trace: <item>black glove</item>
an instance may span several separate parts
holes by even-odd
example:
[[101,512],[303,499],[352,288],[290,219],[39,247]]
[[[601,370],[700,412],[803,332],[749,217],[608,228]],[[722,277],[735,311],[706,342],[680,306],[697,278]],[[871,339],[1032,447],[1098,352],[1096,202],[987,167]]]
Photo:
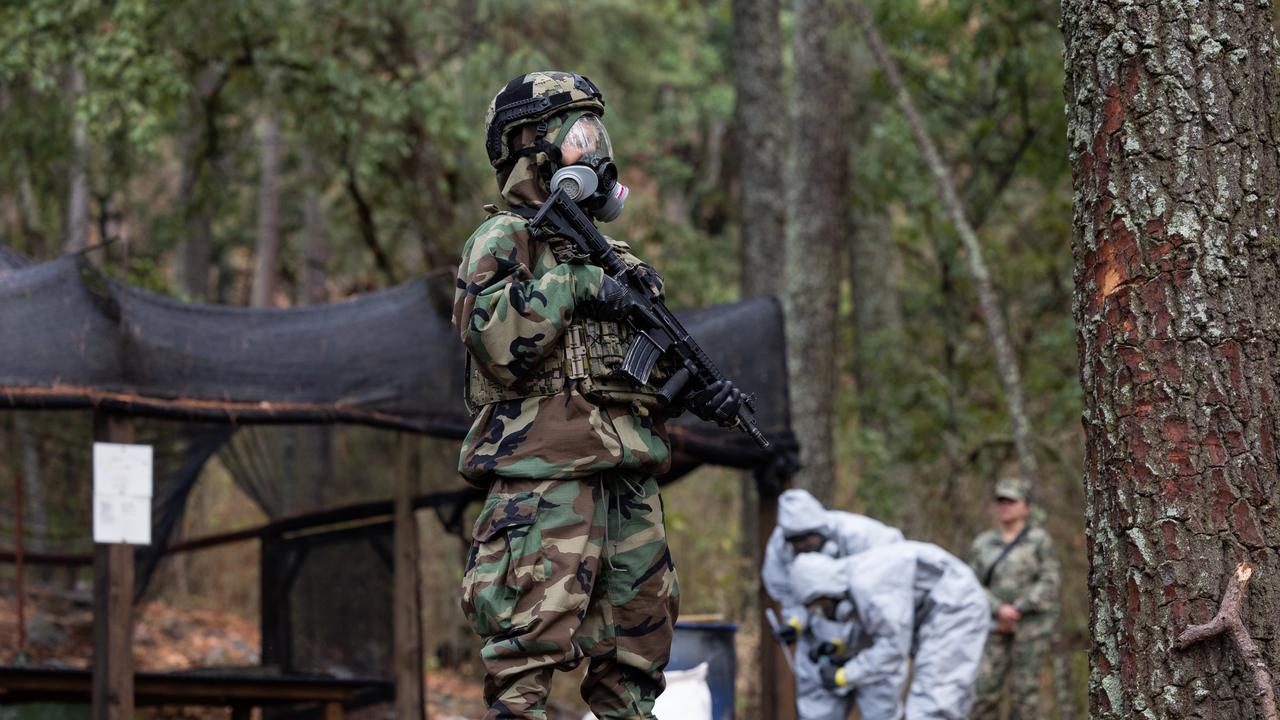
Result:
[[842,653],[843,648],[835,643],[825,641],[809,649],[809,655],[810,661],[816,664],[821,662],[822,658],[834,659]]
[[724,427],[732,426],[736,421],[742,401],[742,393],[731,381],[721,380],[711,384],[704,389],[691,395],[686,404],[688,409],[703,420],[715,422]]
[[595,298],[588,301],[585,305],[586,312],[591,317],[598,320],[621,322],[628,320],[638,305],[628,289],[611,276],[603,274],[600,289]]
[[787,645],[792,645],[797,642],[799,634],[797,628],[791,625],[783,625],[777,630],[776,635],[779,641]]
[[819,661],[818,668],[823,687],[829,691],[834,692],[843,686],[837,682],[837,673],[842,668],[833,661],[830,657],[825,656]]

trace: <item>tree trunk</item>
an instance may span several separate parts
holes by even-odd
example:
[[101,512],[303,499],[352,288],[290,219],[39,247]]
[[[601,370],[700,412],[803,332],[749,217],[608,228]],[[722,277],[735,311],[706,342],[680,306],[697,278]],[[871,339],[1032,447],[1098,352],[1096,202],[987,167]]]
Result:
[[[741,242],[740,271],[742,297],[769,295],[781,298],[784,292],[785,247],[785,195],[778,190],[785,170],[787,104],[783,90],[782,41],[779,0],[734,0],[732,4],[736,103],[733,130],[739,205],[738,212]],[[739,552],[754,575],[762,560],[758,551],[760,535],[772,530],[758,526],[759,498],[752,473],[743,472]],[[760,624],[755,592],[746,594],[738,611],[744,622]],[[759,690],[750,694],[744,711],[748,717],[762,716]]]
[[831,36],[838,17],[830,0],[795,0],[795,67],[803,68],[804,82],[797,87],[787,180],[787,229],[786,274],[787,336],[793,428],[801,444],[801,468],[794,481],[825,502],[831,500],[834,484],[833,426],[837,383],[837,322],[840,276],[840,247],[848,231],[842,199],[847,197],[847,149],[845,141],[845,64],[839,60],[839,46]]
[[191,298],[202,301],[211,300],[210,269],[212,262],[212,215],[210,199],[200,192],[202,175],[210,169],[217,171],[221,162],[216,135],[215,99],[226,79],[227,69],[222,63],[210,63],[200,71],[195,82],[195,94],[186,109],[185,130],[182,135],[180,151],[183,165],[179,189],[179,200],[184,210],[185,235],[178,247],[178,286]]
[[[84,120],[77,114],[72,121],[72,152],[68,174],[69,187],[63,248],[65,252],[73,252],[88,246],[89,239],[89,205],[90,201],[88,177],[89,147],[88,129]],[[72,62],[69,72],[69,101],[72,108],[76,106],[78,99],[85,91],[85,82],[82,70]]]
[[304,251],[305,265],[303,281],[305,297],[304,304],[322,304],[328,301],[327,274],[330,252],[326,218],[321,195],[324,180],[317,167],[312,150],[308,146],[300,149],[303,173],[306,178],[306,188],[304,196],[304,225],[305,247]]
[[[853,372],[859,394],[861,422],[887,434],[889,417],[879,409],[889,408],[885,392],[892,384],[881,376],[888,367],[884,359],[897,357],[896,346],[901,337],[903,321],[898,292],[899,276],[898,260],[887,210],[881,203],[863,197],[873,197],[872,188],[851,187],[850,197],[854,198],[848,240],[850,289],[853,302]],[[855,149],[855,154],[867,143],[882,108],[872,99],[871,90],[874,61],[865,45],[859,44],[854,48],[849,81],[849,89],[856,107],[849,124],[849,140]]]
[[1251,672],[1226,638],[1209,639],[1184,650],[1173,650],[1174,640],[1186,627],[1212,618],[1240,560],[1254,566],[1243,619],[1273,665],[1280,649],[1280,506],[1276,501],[1276,438],[1280,430],[1280,273],[1277,268],[1276,215],[1280,179],[1273,75],[1275,36],[1267,3],[1130,3],[1123,0],[1064,0],[1067,124],[1074,183],[1075,304],[1086,437],[1087,524],[1091,562],[1093,656],[1090,683],[1091,718],[1260,718]]
[[781,297],[784,287],[782,270],[785,260],[784,224],[786,195],[778,189],[785,170],[787,103],[783,92],[782,43],[779,0],[733,0],[735,87],[736,94],[735,123],[740,203],[742,293],[744,297],[767,294]]
[[280,169],[282,150],[279,116],[270,109],[259,118],[260,150],[260,178],[258,202],[257,231],[251,301],[252,307],[270,307],[273,303],[276,287],[278,258],[280,243]]

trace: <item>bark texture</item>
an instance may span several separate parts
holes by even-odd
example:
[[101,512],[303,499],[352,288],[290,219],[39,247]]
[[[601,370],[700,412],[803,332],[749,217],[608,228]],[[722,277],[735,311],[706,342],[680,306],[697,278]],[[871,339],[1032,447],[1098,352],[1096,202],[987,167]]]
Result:
[[802,81],[797,81],[787,183],[786,318],[793,428],[801,446],[801,468],[793,480],[824,502],[831,500],[834,483],[833,423],[838,349],[837,338],[841,248],[848,231],[842,199],[847,194],[847,149],[845,139],[845,67],[838,54],[841,48],[832,37],[838,18],[833,0],[796,0],[794,15],[794,59]]
[[1175,650],[1178,632],[1214,617],[1223,588],[1240,560],[1256,568],[1243,619],[1268,659],[1280,653],[1280,515],[1277,511],[1275,442],[1280,394],[1280,274],[1277,267],[1276,207],[1280,181],[1275,137],[1274,33],[1268,2],[1209,3],[1102,0],[1064,0],[1062,17],[1066,44],[1066,99],[1074,191],[1075,304],[1084,405],[1093,647],[1090,684],[1091,718],[1258,718],[1252,672],[1223,637]]
[[782,43],[779,0],[733,0],[735,88],[736,93],[735,124],[740,200],[742,294],[745,298],[757,295],[782,295],[784,282],[779,269],[784,267],[785,257],[784,228],[786,195],[778,188],[785,169],[787,117],[782,75]]

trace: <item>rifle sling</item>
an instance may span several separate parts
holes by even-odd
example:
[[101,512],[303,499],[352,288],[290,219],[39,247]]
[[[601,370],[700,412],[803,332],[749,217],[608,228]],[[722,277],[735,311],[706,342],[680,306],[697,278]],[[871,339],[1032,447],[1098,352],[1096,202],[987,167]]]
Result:
[[1011,551],[1027,534],[1030,528],[1030,524],[1026,524],[1023,528],[1003,549],[984,574],[982,583],[984,587],[989,587],[991,583],[995,569],[1007,556]]

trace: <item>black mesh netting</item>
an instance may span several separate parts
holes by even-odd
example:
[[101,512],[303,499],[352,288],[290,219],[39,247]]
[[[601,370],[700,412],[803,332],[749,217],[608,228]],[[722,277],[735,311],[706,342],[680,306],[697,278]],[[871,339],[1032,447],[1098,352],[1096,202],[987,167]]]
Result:
[[[16,473],[46,498],[47,511],[28,513],[25,543],[29,551],[84,554],[90,549],[92,409],[137,415],[137,441],[157,446],[152,546],[138,551],[138,592],[142,593],[166,551],[176,540],[192,492],[211,458],[262,511],[270,529],[261,534],[263,660],[291,671],[385,677],[390,661],[390,501],[396,437],[375,428],[392,428],[457,440],[470,425],[462,397],[462,351],[445,308],[449,291],[423,279],[340,303],[282,310],[188,304],[128,286],[105,276],[81,256],[34,264],[0,244],[0,407],[18,411],[0,413],[0,452],[18,460],[0,464],[0,483],[10,488]],[[789,426],[781,311],[771,298],[681,313],[692,334],[740,387],[757,395],[758,422],[775,446],[762,452],[742,434],[713,427],[687,414],[673,424],[674,463],[667,482],[706,462],[755,470],[760,482],[776,485],[793,466],[796,450]],[[462,508],[478,494],[450,475],[449,484],[418,496],[417,507],[433,507],[445,528],[461,533]],[[13,512],[0,509],[0,531],[12,529]],[[369,434],[354,443],[352,433]]]
[[[341,303],[281,310],[187,304],[109,280],[82,258],[74,257],[26,266],[10,253],[0,257],[0,337],[0,404],[12,407],[88,407],[224,422],[353,422],[414,430],[444,437],[461,437],[469,422],[461,401],[462,351],[436,292],[424,278]],[[757,394],[759,424],[783,452],[790,450],[781,311],[772,299],[756,299],[683,314],[691,331],[743,390]],[[676,424],[690,434],[686,448],[693,457],[712,453],[716,463],[755,468],[769,460],[741,436],[685,417]]]

